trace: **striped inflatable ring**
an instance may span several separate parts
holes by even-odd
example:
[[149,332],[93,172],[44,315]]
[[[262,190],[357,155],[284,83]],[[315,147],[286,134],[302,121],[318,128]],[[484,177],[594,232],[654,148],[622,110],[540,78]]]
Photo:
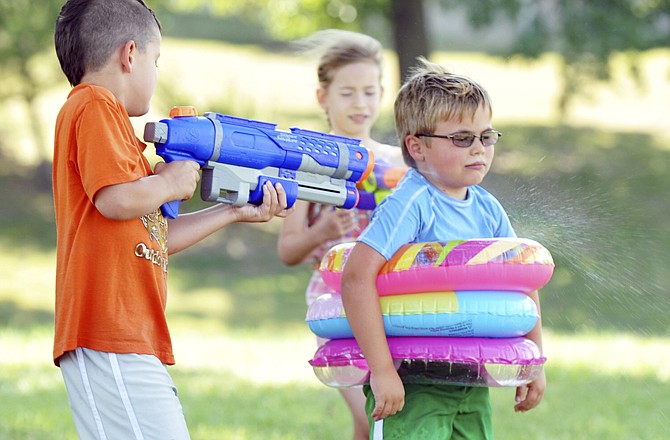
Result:
[[[387,336],[435,336],[466,337],[490,337],[505,338],[522,336],[528,333],[535,325],[539,317],[535,302],[525,294],[517,292],[501,291],[451,291],[407,294],[380,297],[384,325]],[[306,318],[306,322],[313,333],[320,337],[330,339],[353,338],[353,334],[349,325],[339,294],[323,294],[309,306]]]
[[[426,242],[403,245],[381,269],[377,279],[377,288],[380,295],[391,295],[437,291],[481,290],[498,291],[502,290],[528,293],[544,286],[552,276],[554,268],[553,260],[548,250],[533,240],[517,238],[494,238],[484,239],[457,240],[446,242]],[[320,269],[324,282],[333,290],[339,292],[343,270],[348,256],[355,243],[345,243],[331,248],[322,259]]]
[[[388,344],[398,372],[404,383],[439,384],[449,384],[496,387],[503,386],[514,387],[529,383],[539,376],[546,360],[541,354],[536,344],[525,338],[476,338],[388,337]],[[338,339],[329,341],[318,349],[310,363],[320,381],[329,386],[337,388],[343,388],[366,384],[369,379],[369,369],[362,353],[355,339]]]

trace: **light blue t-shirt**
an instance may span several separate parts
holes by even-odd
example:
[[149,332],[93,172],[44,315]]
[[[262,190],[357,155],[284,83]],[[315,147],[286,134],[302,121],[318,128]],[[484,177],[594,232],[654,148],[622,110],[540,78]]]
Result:
[[494,196],[478,185],[469,186],[465,200],[458,200],[450,197],[443,193],[415,169],[410,168],[394,192],[385,198],[372,215],[371,222],[357,240],[370,246],[381,254],[387,261],[403,245],[408,243],[481,238],[508,237],[516,237],[516,234],[503,207]]

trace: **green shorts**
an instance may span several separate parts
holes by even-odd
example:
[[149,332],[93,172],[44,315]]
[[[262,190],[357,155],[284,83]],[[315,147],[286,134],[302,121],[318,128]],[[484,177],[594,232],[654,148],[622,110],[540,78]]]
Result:
[[[470,440],[493,439],[492,413],[490,404],[488,387],[471,387],[447,385],[427,385],[405,384],[405,404],[402,411],[377,423],[371,422],[370,440],[432,440],[465,439]],[[369,417],[375,406],[374,396],[367,384],[364,388],[366,399],[366,411]]]

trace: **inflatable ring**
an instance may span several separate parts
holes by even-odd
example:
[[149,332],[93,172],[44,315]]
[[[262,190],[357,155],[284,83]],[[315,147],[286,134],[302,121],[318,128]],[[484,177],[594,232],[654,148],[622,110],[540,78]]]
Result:
[[[499,339],[474,338],[408,337],[392,338],[387,339],[392,356],[399,374],[404,383],[434,384],[447,384],[496,387],[503,386],[515,387],[529,383],[539,376],[546,360],[532,341],[523,337]],[[362,353],[355,339],[338,339],[329,341],[318,349],[310,363],[320,381],[329,386],[337,388],[343,388],[366,384],[369,380],[369,369]]]
[[[524,293],[504,291],[452,291],[408,294],[380,297],[384,325],[387,336],[440,336],[463,337],[492,337],[505,338],[522,336],[528,333],[535,325],[539,318],[536,303]],[[306,321],[312,332],[320,337],[330,339],[353,338],[353,334],[346,317],[340,294],[324,294],[317,298],[310,306],[307,312]]]
[[[456,240],[447,242],[428,242],[403,245],[381,269],[376,282],[379,295],[392,295],[436,291],[485,290],[504,290],[528,293],[544,286],[552,276],[554,268],[553,260],[548,250],[533,240],[513,238]],[[333,290],[339,292],[343,270],[349,253],[355,244],[351,242],[335,246],[328,251],[322,260],[320,270],[324,282]]]

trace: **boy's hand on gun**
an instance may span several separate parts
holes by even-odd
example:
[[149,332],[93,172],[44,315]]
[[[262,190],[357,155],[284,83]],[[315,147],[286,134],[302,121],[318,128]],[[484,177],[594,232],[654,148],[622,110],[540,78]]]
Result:
[[376,421],[392,416],[403,409],[405,393],[404,386],[394,367],[387,372],[371,374],[370,379],[370,385],[375,398],[375,407],[370,416]]
[[200,176],[199,172],[200,168],[199,164],[194,161],[174,161],[169,163],[161,162],[157,163],[154,169],[154,173],[164,179],[173,197],[169,197],[167,201],[178,200],[187,200],[191,198],[196,189]]
[[537,379],[526,385],[521,386],[516,389],[516,394],[515,399],[517,403],[514,408],[515,412],[525,412],[534,408],[541,402],[546,388],[546,376],[544,370]]
[[281,183],[277,183],[274,187],[268,180],[263,186],[263,203],[257,206],[249,204],[240,207],[234,206],[230,206],[238,216],[240,222],[265,222],[271,220],[274,216],[281,217],[285,217],[293,211],[293,208],[288,208],[287,195]]
[[356,225],[354,219],[354,212],[347,210],[332,208],[333,209],[324,208],[321,212],[320,216],[315,225],[319,230],[324,241],[339,239],[354,231]]

